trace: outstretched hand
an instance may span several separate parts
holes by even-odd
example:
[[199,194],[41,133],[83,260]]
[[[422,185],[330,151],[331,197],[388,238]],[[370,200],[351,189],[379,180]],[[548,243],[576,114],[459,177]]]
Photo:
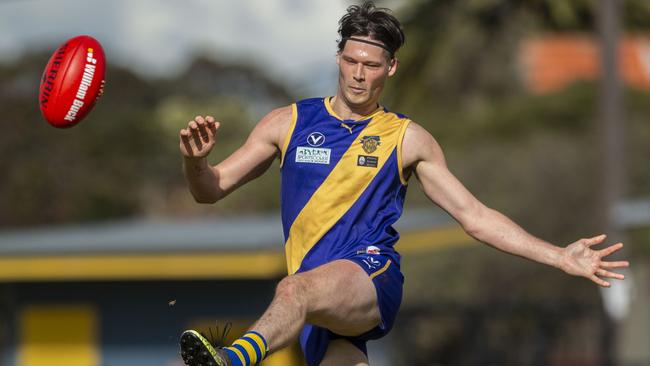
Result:
[[623,247],[623,243],[618,243],[599,250],[594,250],[590,248],[595,245],[600,244],[605,240],[606,236],[605,234],[586,239],[581,239],[571,244],[564,248],[563,257],[562,269],[569,274],[588,278],[597,284],[604,287],[611,287],[610,283],[602,278],[624,279],[624,275],[611,271],[612,269],[621,268],[625,268],[629,266],[629,261],[605,261],[602,259],[619,250]]
[[216,122],[212,116],[206,116],[205,118],[201,116],[197,116],[192,120],[188,122],[187,128],[181,129],[179,133],[180,141],[180,150],[183,156],[191,158],[203,158],[209,154],[215,143],[216,132],[219,127],[219,122]]

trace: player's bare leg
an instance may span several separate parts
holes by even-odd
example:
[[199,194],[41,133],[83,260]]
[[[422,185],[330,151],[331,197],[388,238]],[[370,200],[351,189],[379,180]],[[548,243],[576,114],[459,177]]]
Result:
[[367,356],[362,351],[346,340],[342,339],[331,341],[320,366],[368,366],[369,364]]
[[[181,344],[183,360],[189,365],[245,366],[258,364],[269,352],[276,351],[288,345],[297,338],[306,322],[322,327],[344,336],[355,336],[365,333],[379,324],[380,316],[375,288],[368,274],[355,263],[345,260],[338,260],[303,273],[287,276],[278,284],[274,298],[266,311],[247,333],[236,341],[231,347],[217,348],[212,347],[207,340],[195,331],[190,330],[183,333]],[[329,347],[325,358],[330,364],[347,365],[335,362],[335,360],[348,360],[350,365],[367,365],[365,355],[356,348],[352,350],[345,344],[334,343],[333,349]]]
[[295,340],[306,322],[325,328],[344,336],[354,336],[359,335],[377,326],[380,320],[375,287],[365,271],[356,264],[346,260],[339,260],[321,266],[310,271],[286,277],[278,284],[274,299],[267,310],[251,329],[260,333],[268,340],[270,351],[275,351],[288,345]]

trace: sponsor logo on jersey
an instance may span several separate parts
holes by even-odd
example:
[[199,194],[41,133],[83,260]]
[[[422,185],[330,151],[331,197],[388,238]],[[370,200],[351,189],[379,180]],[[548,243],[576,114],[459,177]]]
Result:
[[307,140],[308,144],[314,147],[318,147],[322,145],[325,141],[325,137],[322,133],[318,132],[313,132],[308,136]]
[[381,143],[380,142],[380,137],[378,136],[363,136],[361,140],[360,141],[365,152],[369,154],[373,153]]
[[359,155],[357,161],[357,166],[371,167],[376,168],[378,165],[378,157],[374,156]]
[[323,148],[309,147],[299,146],[297,148],[295,162],[298,163],[323,164],[327,165],[330,163],[331,149],[327,148]]

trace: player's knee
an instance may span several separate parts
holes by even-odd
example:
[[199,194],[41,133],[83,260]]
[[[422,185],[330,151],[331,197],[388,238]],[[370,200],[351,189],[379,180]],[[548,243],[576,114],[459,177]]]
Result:
[[276,298],[282,298],[293,303],[302,307],[306,307],[306,293],[305,286],[303,282],[299,276],[292,275],[286,277],[280,281],[276,288],[276,292],[275,294]]

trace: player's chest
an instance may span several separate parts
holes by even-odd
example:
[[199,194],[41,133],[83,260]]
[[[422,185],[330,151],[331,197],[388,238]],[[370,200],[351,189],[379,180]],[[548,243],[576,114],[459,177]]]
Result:
[[391,148],[392,143],[379,133],[366,134],[361,126],[351,126],[351,130],[344,128],[310,128],[299,131],[293,136],[291,156],[288,156],[294,169],[325,172],[332,169],[339,164],[339,169],[378,168],[381,159],[385,159],[385,151]]

